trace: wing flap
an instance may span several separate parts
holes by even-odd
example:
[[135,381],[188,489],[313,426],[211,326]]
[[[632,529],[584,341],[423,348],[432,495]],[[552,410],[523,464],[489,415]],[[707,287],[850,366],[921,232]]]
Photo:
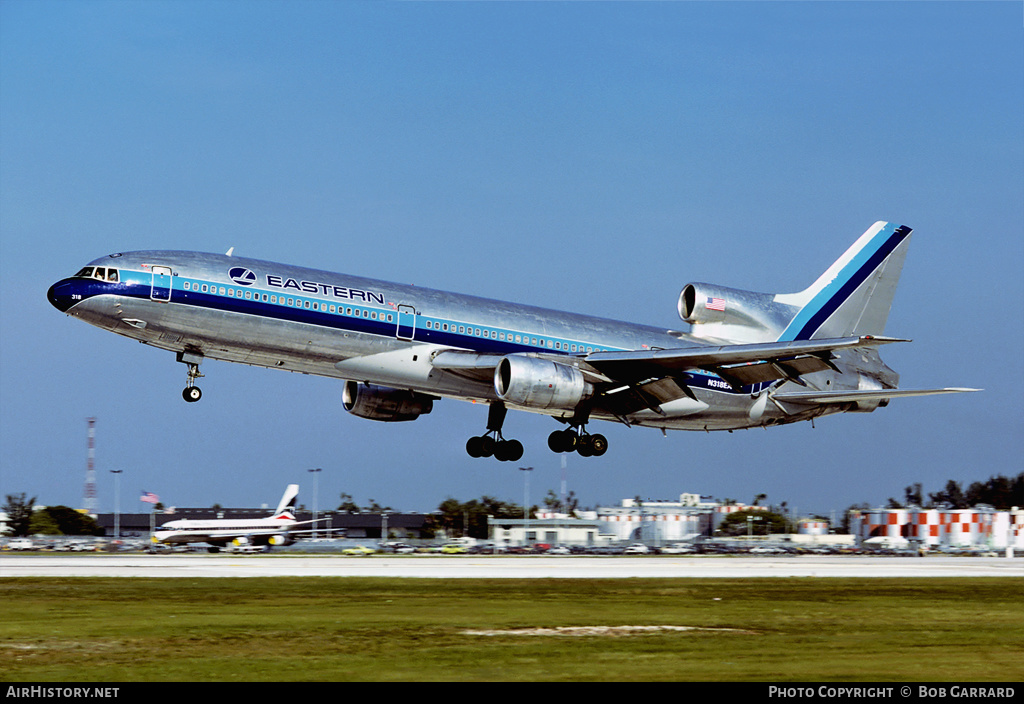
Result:
[[662,415],[661,405],[684,397],[695,398],[692,391],[682,382],[670,377],[649,380],[638,384],[632,384],[611,389],[600,396],[601,407],[619,416],[625,416],[646,408]]
[[855,337],[717,346],[617,352],[595,352],[585,357],[586,363],[611,378],[628,382],[673,375],[689,369],[701,369],[715,373],[735,386],[784,379],[800,382],[798,375],[833,368],[830,361],[832,351],[860,347],[873,347],[906,340],[876,336]]
[[779,379],[787,379],[801,383],[800,375],[828,369],[832,366],[815,355],[809,355],[786,360],[754,362],[749,364],[718,367],[705,367],[706,370],[715,372],[735,386],[740,386],[773,381]]

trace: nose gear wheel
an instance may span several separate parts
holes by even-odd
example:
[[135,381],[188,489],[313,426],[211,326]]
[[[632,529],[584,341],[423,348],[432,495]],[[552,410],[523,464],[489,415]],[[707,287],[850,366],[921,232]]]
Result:
[[195,380],[204,376],[199,370],[199,364],[203,358],[201,354],[185,351],[177,353],[177,361],[186,364],[187,368],[187,382],[185,387],[182,392],[182,396],[185,401],[192,403],[199,401],[202,396],[202,392],[200,388],[195,385]]

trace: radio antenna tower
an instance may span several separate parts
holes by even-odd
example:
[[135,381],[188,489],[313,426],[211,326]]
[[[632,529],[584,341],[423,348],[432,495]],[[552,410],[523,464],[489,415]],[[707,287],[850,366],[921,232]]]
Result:
[[88,424],[88,447],[86,479],[84,488],[83,507],[88,514],[95,514],[98,509],[96,494],[96,482],[94,460],[95,462],[95,427],[96,417],[91,417],[86,419]]

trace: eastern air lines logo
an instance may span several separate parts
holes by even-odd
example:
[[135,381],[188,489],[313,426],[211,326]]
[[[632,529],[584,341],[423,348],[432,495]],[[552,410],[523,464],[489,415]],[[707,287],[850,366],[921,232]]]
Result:
[[257,279],[256,275],[252,270],[242,267],[234,267],[229,270],[228,275],[233,282],[240,285],[247,286],[255,284]]

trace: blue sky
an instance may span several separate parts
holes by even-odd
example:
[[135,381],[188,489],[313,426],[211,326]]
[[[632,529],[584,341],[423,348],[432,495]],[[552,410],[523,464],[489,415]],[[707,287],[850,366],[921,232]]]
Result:
[[568,457],[564,475],[584,506],[691,492],[749,501],[759,492],[804,512],[839,512],[854,502],[882,503],[916,481],[935,492],[950,478],[964,483],[1021,471],[1024,442],[1021,353],[1024,333],[1024,26],[1020,3],[679,3],[37,2],[2,0],[0,9],[0,494],[27,492],[47,504],[81,505],[86,463],[86,417],[97,416],[96,460],[100,510],[113,510],[112,469],[122,469],[122,510],[142,510],[141,489],[179,506],[275,504],[287,482],[302,484],[301,501],[312,504],[309,468],[320,467],[319,507],[336,506],[340,492],[403,510],[430,511],[447,497],[523,500],[522,466],[533,466],[531,501],[560,486],[562,457],[546,450],[546,435],[557,426],[547,417],[511,413],[504,432],[527,446],[520,463],[471,460],[464,441],[485,429],[485,408],[446,399],[414,424],[380,424],[350,416],[340,407],[341,382],[224,363],[205,363],[201,404],[181,401],[186,369],[167,354],[64,317],[45,301],[46,287],[100,255],[138,249],[196,249],[292,263],[680,329],[675,299],[690,280],[776,293],[803,290],[876,220],[902,221],[916,230],[886,333],[915,340],[881,350],[906,387],[973,386],[985,393],[896,401],[872,414],[848,414],[777,429],[707,434],[601,425],[612,446],[603,458]]

